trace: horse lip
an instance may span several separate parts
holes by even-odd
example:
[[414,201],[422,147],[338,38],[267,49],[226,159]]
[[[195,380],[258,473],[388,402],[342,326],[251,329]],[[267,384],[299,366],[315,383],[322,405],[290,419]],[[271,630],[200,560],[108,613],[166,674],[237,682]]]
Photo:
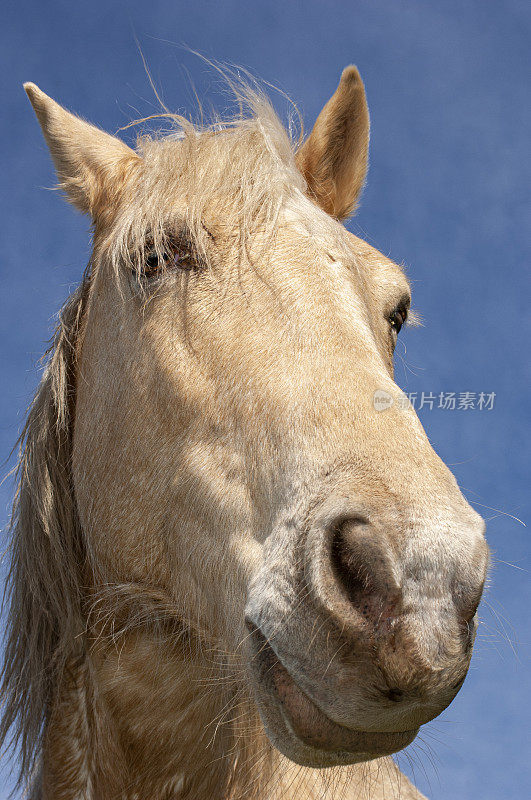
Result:
[[[304,744],[316,749],[327,752],[349,752],[359,755],[363,754],[368,759],[391,754],[409,745],[418,733],[418,728],[414,730],[391,732],[366,731],[348,728],[332,720],[299,686],[274,650],[269,640],[256,625],[249,620],[245,621],[250,634],[254,649],[254,659],[257,665],[260,679],[265,685],[269,694],[280,707],[281,714],[289,730]],[[309,727],[304,717],[304,712],[308,713],[311,720]]]

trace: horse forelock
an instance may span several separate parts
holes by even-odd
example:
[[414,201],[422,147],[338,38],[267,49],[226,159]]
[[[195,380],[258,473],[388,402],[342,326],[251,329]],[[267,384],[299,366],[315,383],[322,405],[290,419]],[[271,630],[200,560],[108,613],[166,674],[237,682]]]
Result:
[[261,256],[274,238],[283,212],[289,208],[312,232],[313,238],[330,238],[331,225],[336,239],[341,237],[341,228],[306,196],[307,184],[295,161],[301,138],[283,124],[268,98],[257,90],[242,86],[238,88],[239,114],[227,120],[216,117],[210,122],[193,123],[180,115],[167,113],[162,115],[170,124],[164,133],[139,135],[136,146],[137,162],[124,164],[123,189],[120,200],[102,219],[112,221],[103,229],[94,263],[110,263],[118,276],[126,262],[137,268],[144,262],[147,247],[163,252],[168,234],[178,228],[186,228],[205,266],[212,266],[210,241],[213,236],[237,238],[241,260],[247,260],[251,244],[258,236],[263,245]]

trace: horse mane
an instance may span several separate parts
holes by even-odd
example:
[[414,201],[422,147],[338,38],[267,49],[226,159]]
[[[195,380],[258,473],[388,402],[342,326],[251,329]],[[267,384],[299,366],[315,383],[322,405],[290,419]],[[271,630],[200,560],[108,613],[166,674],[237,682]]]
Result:
[[47,365],[31,405],[19,441],[19,456],[16,471],[16,490],[9,530],[11,535],[9,547],[10,563],[4,598],[9,604],[5,637],[5,655],[1,673],[0,696],[2,700],[2,715],[0,725],[0,748],[19,748],[21,759],[19,785],[34,772],[39,757],[46,713],[66,664],[82,641],[78,636],[84,628],[81,611],[81,572],[84,560],[81,532],[77,517],[71,477],[71,453],[75,387],[75,364],[79,334],[88,292],[88,280],[85,279],[63,306],[50,347],[45,355]]

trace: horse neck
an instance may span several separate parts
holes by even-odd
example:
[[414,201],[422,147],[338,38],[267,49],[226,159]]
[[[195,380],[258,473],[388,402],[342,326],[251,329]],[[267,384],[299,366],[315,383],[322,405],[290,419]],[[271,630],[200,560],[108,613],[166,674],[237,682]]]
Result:
[[245,684],[232,675],[222,654],[199,644],[183,632],[172,639],[167,632],[137,629],[111,639],[102,631],[93,632],[83,655],[68,665],[48,716],[44,741],[42,787],[41,800],[72,800],[80,796],[95,800],[112,796],[124,800],[136,797],[149,797],[153,800],[237,800],[256,800],[273,795],[265,790],[275,774],[275,785],[283,771],[280,758],[268,742]]

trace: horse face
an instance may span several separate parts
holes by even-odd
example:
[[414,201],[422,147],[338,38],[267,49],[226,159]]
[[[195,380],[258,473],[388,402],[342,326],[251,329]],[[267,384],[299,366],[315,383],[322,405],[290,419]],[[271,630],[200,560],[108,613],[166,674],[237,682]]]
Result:
[[[400,269],[370,246],[347,233],[337,220],[355,205],[365,175],[368,123],[363,87],[355,69],[348,70],[295,161],[271,116],[232,130],[145,144],[141,154],[126,152],[91,128],[91,148],[82,148],[82,129],[53,141],[59,174],[72,167],[57,145],[103,155],[83,193],[78,179],[71,189],[73,200],[96,220],[95,267],[79,359],[73,465],[77,504],[92,558],[107,580],[163,592],[176,613],[206,641],[227,653],[239,679],[250,683],[267,733],[275,746],[296,762],[316,766],[362,761],[401,749],[413,739],[420,725],[437,715],[459,691],[468,667],[487,562],[483,522],[462,497],[453,477],[433,451],[416,416],[393,381],[392,357],[397,331],[410,306],[409,286]],[[69,121],[39,96],[36,102],[47,109],[48,137]]]

